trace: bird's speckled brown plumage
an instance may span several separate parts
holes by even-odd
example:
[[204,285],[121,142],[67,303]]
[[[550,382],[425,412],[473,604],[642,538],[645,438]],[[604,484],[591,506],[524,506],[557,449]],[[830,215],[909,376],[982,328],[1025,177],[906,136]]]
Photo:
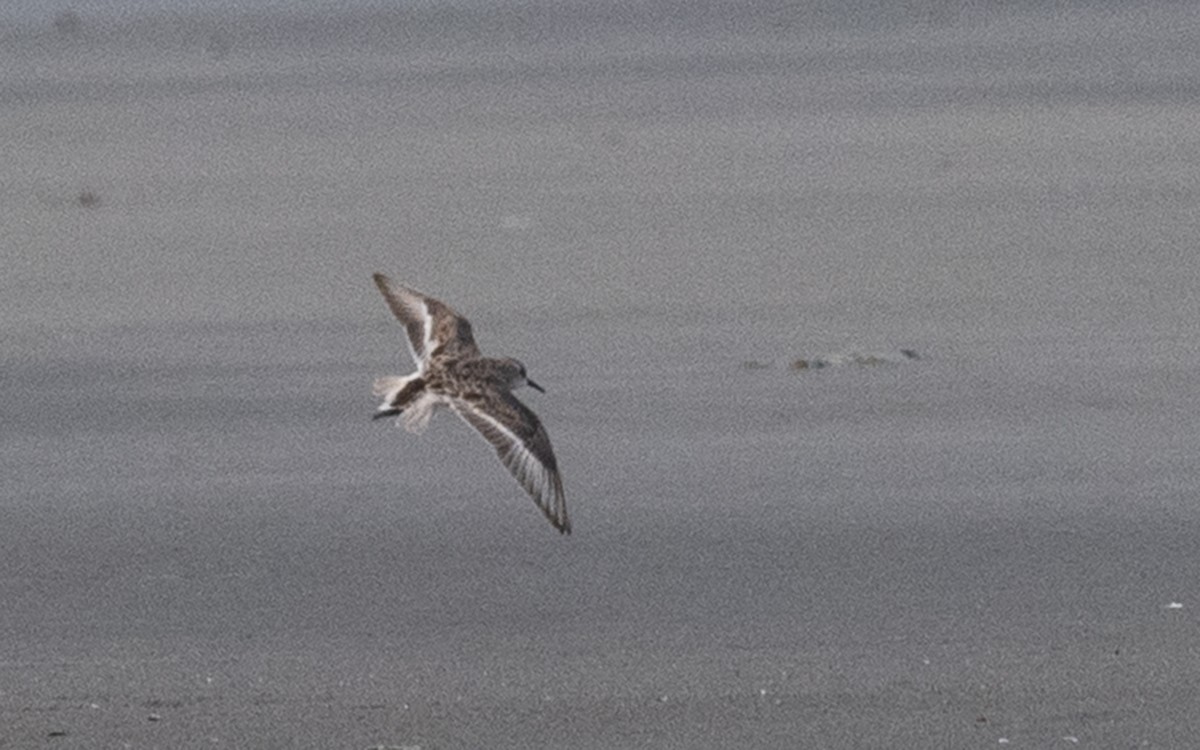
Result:
[[474,428],[494,447],[500,460],[532,498],[553,525],[563,534],[571,532],[561,477],[548,435],[537,416],[511,393],[512,389],[526,384],[542,389],[527,378],[523,364],[513,359],[482,358],[473,338],[470,323],[447,305],[431,297],[395,283],[380,273],[373,277],[394,315],[403,324],[419,372],[407,377],[382,378],[376,382],[376,394],[385,397],[375,417],[402,416],[408,429],[419,432],[439,406],[448,406]]

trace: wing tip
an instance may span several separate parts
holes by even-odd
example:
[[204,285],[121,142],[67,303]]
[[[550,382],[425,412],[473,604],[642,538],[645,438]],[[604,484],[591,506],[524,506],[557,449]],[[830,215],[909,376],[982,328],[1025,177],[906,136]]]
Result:
[[392,278],[385,274],[380,272],[373,272],[372,278],[378,289],[388,298],[401,298],[405,295],[409,295],[419,297],[424,297],[423,293],[396,282]]
[[395,307],[394,299],[395,295],[393,289],[394,285],[389,277],[379,272],[372,273],[372,278],[377,288],[387,301],[390,307]]
[[555,469],[552,473],[552,484],[554,496],[554,502],[544,507],[545,513],[553,526],[563,535],[570,535],[572,531],[572,526],[569,518],[560,474]]
[[561,518],[550,517],[551,524],[561,535],[568,536],[572,534],[572,525],[564,510],[564,512]]

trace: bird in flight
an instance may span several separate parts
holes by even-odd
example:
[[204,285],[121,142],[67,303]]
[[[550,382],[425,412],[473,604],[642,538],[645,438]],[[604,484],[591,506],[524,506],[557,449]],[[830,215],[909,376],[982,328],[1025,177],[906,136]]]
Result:
[[425,429],[437,408],[448,407],[474,428],[495,450],[500,460],[532,498],[553,526],[564,535],[571,532],[562,482],[548,435],[537,416],[511,393],[524,384],[544,393],[544,389],[528,378],[525,367],[516,359],[483,357],[474,341],[470,322],[443,302],[398,284],[378,272],[372,276],[393,314],[403,324],[417,369],[412,375],[381,377],[374,382],[374,394],[384,398],[373,418],[398,417],[410,432],[419,433]]

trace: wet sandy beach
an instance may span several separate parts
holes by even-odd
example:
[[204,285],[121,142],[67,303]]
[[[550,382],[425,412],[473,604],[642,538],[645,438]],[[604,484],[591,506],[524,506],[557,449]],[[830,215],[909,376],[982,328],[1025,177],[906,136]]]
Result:
[[[5,28],[0,93],[5,231],[0,238],[0,748],[1190,747],[1196,734],[1200,405],[1195,258],[1200,157],[1193,92],[1200,73],[1188,8],[1149,3],[1121,9],[997,10],[950,15],[791,14],[765,8],[538,13],[387,14],[329,20],[162,18],[62,32]],[[400,332],[369,281],[376,270],[438,295],[470,317],[483,350],[518,356],[548,393],[520,393],[548,426],[564,475],[575,533],[560,539],[467,426],[444,414],[420,438],[372,421],[371,379],[409,367]],[[798,370],[796,360],[847,363]]]

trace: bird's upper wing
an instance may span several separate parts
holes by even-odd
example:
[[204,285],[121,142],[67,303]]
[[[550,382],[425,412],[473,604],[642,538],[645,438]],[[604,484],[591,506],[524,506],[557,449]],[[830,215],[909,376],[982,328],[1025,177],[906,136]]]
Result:
[[383,274],[377,273],[372,277],[394,315],[404,326],[413,356],[422,371],[426,368],[431,357],[435,355],[450,358],[478,356],[479,352],[474,341],[470,323],[447,305],[432,297],[395,283]]
[[508,391],[494,391],[477,398],[454,398],[450,400],[451,407],[495,448],[499,458],[535,502],[554,527],[564,534],[570,533],[571,527],[567,512],[562,482],[548,435],[535,414]]

